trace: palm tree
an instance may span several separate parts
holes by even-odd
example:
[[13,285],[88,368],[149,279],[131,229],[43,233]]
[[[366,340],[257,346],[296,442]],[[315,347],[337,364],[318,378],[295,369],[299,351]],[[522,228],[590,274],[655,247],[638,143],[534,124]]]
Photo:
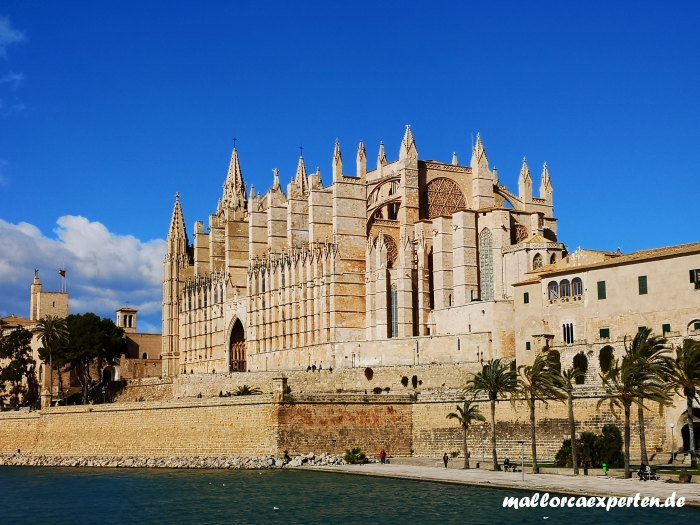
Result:
[[631,477],[630,466],[630,416],[632,404],[641,404],[643,399],[665,404],[670,402],[671,398],[667,384],[661,377],[657,370],[644,360],[636,358],[630,354],[626,354],[620,361],[616,359],[608,372],[601,376],[605,393],[598,403],[599,407],[608,400],[613,414],[617,408],[622,408],[624,412],[624,471],[626,479]]
[[540,353],[536,357],[532,365],[523,365],[517,368],[519,376],[517,380],[518,387],[512,398],[513,401],[524,400],[528,405],[530,416],[530,426],[532,457],[532,473],[538,473],[536,441],[536,417],[535,410],[537,401],[547,404],[548,399],[564,400],[565,396],[560,389],[560,377],[546,353]]
[[517,387],[517,377],[508,364],[500,359],[493,359],[482,365],[482,371],[474,375],[467,383],[466,391],[476,394],[483,394],[487,396],[490,402],[492,452],[493,470],[501,470],[497,460],[496,441],[495,404],[499,397],[503,398],[508,394],[514,392]]
[[252,387],[246,384],[244,384],[237,389],[234,393],[234,397],[235,396],[257,395],[262,393],[260,389],[255,387]]
[[[34,331],[39,337],[42,343],[44,351],[40,354],[48,353],[49,367],[49,392],[51,397],[53,395],[52,384],[53,380],[54,360],[53,358],[58,348],[64,343],[68,336],[68,332],[65,319],[56,316],[48,315],[39,320]],[[61,376],[59,373],[59,382],[61,382]],[[59,363],[59,371],[61,364],[63,363]]]
[[676,358],[673,364],[673,381],[676,391],[684,396],[686,400],[686,407],[687,421],[689,433],[689,452],[691,460],[691,468],[697,468],[697,455],[695,447],[694,420],[693,415],[693,401],[697,399],[700,400],[700,341],[684,339],[682,347],[676,347]]
[[561,390],[566,394],[565,398],[568,406],[568,414],[571,442],[572,457],[573,471],[574,475],[579,475],[577,443],[576,438],[576,430],[573,406],[573,393],[576,382],[583,374],[582,370],[575,365],[561,372],[559,379]]
[[[627,345],[627,339],[625,339],[625,352],[634,358],[642,360],[649,364],[651,370],[655,370],[659,374],[661,379],[668,382],[672,373],[672,361],[668,355],[668,350],[666,344],[666,339],[660,336],[651,336],[651,328],[643,327],[636,334],[629,345]],[[644,412],[643,398],[637,403],[640,440],[641,462],[645,464],[649,464],[645,435]]]
[[470,469],[467,439],[467,435],[470,425],[475,421],[485,421],[485,417],[481,413],[478,406],[473,404],[472,400],[465,400],[462,406],[456,405],[456,412],[449,413],[446,417],[449,419],[457,419],[463,431],[464,469]]

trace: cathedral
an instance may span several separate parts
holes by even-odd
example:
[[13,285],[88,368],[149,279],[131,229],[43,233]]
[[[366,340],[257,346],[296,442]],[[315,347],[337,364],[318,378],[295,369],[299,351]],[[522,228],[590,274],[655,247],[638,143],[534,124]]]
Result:
[[561,260],[567,249],[557,240],[557,222],[553,212],[553,190],[547,165],[542,166],[538,195],[533,194],[533,179],[525,159],[519,175],[517,194],[500,183],[497,170],[491,167],[482,140],[478,135],[468,165],[461,164],[455,153],[450,163],[420,159],[412,130],[407,125],[396,160],[390,161],[381,143],[374,169],[368,168],[367,153],[362,141],[357,148],[355,174],[348,174],[338,141],[332,155],[332,182],[325,186],[319,171],[309,174],[301,156],[294,177],[285,190],[275,169],[271,188],[263,195],[247,189],[235,146],[221,197],[207,224],[196,221],[192,239],[187,232],[179,195],[176,199],[167,239],[164,267],[162,351],[163,375],[280,370],[470,362],[494,357],[515,357],[513,285],[526,278],[526,273]]

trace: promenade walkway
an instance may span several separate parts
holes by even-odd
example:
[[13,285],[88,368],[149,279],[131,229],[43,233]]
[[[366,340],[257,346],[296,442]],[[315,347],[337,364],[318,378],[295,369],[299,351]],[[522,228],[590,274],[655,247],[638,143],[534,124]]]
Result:
[[312,470],[340,473],[459,484],[487,487],[524,490],[530,493],[542,492],[587,496],[602,496],[633,497],[638,493],[643,497],[659,497],[662,503],[673,493],[686,498],[686,506],[700,507],[700,484],[694,483],[689,484],[669,483],[661,481],[642,482],[635,478],[625,479],[597,476],[571,476],[551,474],[530,474],[526,472],[524,482],[521,473],[496,472],[478,469],[465,470],[461,469],[399,464],[383,464],[373,463],[364,465],[314,466],[303,466],[301,470]]

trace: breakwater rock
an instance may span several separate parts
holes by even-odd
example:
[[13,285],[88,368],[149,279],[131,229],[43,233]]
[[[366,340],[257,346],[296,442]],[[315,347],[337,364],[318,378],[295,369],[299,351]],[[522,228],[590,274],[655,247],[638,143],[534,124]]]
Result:
[[262,470],[292,467],[301,467],[305,465],[316,466],[325,466],[346,464],[343,457],[338,455],[324,454],[311,454],[293,456],[289,462],[285,463],[283,457],[277,456],[255,456],[251,457],[229,456],[117,456],[113,455],[101,456],[67,456],[17,453],[0,455],[0,466],[80,467],[115,468],[160,468],[183,469],[219,469]]

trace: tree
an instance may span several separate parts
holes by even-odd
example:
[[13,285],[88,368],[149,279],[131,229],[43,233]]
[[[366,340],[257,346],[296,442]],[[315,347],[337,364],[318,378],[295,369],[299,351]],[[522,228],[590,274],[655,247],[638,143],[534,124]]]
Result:
[[236,396],[257,395],[262,393],[261,390],[255,387],[251,387],[245,383],[237,389],[234,393],[235,397]]
[[576,428],[574,415],[573,400],[574,385],[579,383],[579,379],[585,372],[575,366],[573,366],[560,373],[559,384],[562,391],[566,394],[565,398],[568,406],[568,414],[569,426],[571,445],[572,463],[574,475],[579,475],[578,450],[576,436]]
[[610,405],[613,415],[620,407],[624,412],[624,471],[626,479],[631,477],[630,466],[630,414],[632,405],[641,403],[643,399],[665,404],[671,400],[667,385],[649,363],[630,354],[625,354],[621,360],[615,360],[608,373],[601,375],[605,393],[598,403],[599,407],[607,401]]
[[[54,354],[58,358],[56,364],[59,370],[65,363],[57,353],[58,349],[64,345],[68,336],[68,332],[65,319],[55,316],[50,315],[40,319],[34,331],[39,337],[42,343],[42,348],[39,349],[39,356],[44,362],[48,361],[49,367],[49,390],[51,397],[53,394],[53,384]],[[59,382],[60,390],[63,391],[61,376],[59,372]]]
[[532,458],[532,473],[538,473],[536,438],[536,417],[535,410],[537,401],[547,404],[548,399],[566,399],[560,388],[560,376],[552,366],[552,362],[546,353],[540,353],[536,357],[532,365],[521,365],[518,369],[517,389],[512,397],[513,401],[524,400],[527,404],[529,409]]
[[[627,338],[625,338],[625,353],[635,359],[641,360],[647,364],[649,371],[658,374],[660,380],[665,382],[669,381],[672,374],[672,361],[668,355],[665,338],[658,336],[651,336],[651,328],[643,327],[636,334],[629,345],[627,343]],[[637,404],[638,412],[638,419],[640,439],[641,462],[645,464],[649,463],[646,445],[644,419],[644,398],[642,397]]]
[[91,368],[94,364],[99,371],[104,365],[116,365],[120,357],[126,350],[126,342],[123,329],[118,327],[110,319],[103,319],[92,313],[87,313],[80,315],[69,315],[66,319],[68,337],[64,348],[58,350],[68,365],[68,369],[74,371],[76,377],[81,385],[83,403],[87,403],[90,387],[94,380],[91,375]]
[[32,336],[31,332],[23,328],[20,328],[0,337],[0,360],[5,361],[5,365],[0,368],[0,397],[6,397],[6,404],[17,410],[23,403],[33,408],[39,408],[40,399],[39,394],[39,387],[36,375],[36,363],[32,356],[31,344]]
[[464,464],[464,469],[470,469],[467,440],[467,436],[470,425],[475,421],[485,421],[485,417],[481,413],[478,406],[473,404],[472,400],[465,400],[462,406],[456,404],[456,412],[449,413],[446,417],[449,419],[457,419],[463,431],[463,442]]
[[693,400],[700,400],[700,341],[685,339],[681,347],[676,347],[676,357],[673,362],[672,379],[675,388],[677,392],[685,397],[686,403],[686,412],[689,435],[689,451],[691,462],[691,468],[697,468],[697,452],[695,448],[695,437],[694,428],[693,405]]
[[493,359],[482,365],[481,371],[473,376],[467,383],[466,390],[474,394],[483,394],[487,396],[490,402],[491,420],[491,433],[493,470],[501,470],[497,460],[496,441],[495,404],[499,397],[503,398],[507,395],[515,391],[517,387],[517,376],[510,368],[508,364],[500,359]]

